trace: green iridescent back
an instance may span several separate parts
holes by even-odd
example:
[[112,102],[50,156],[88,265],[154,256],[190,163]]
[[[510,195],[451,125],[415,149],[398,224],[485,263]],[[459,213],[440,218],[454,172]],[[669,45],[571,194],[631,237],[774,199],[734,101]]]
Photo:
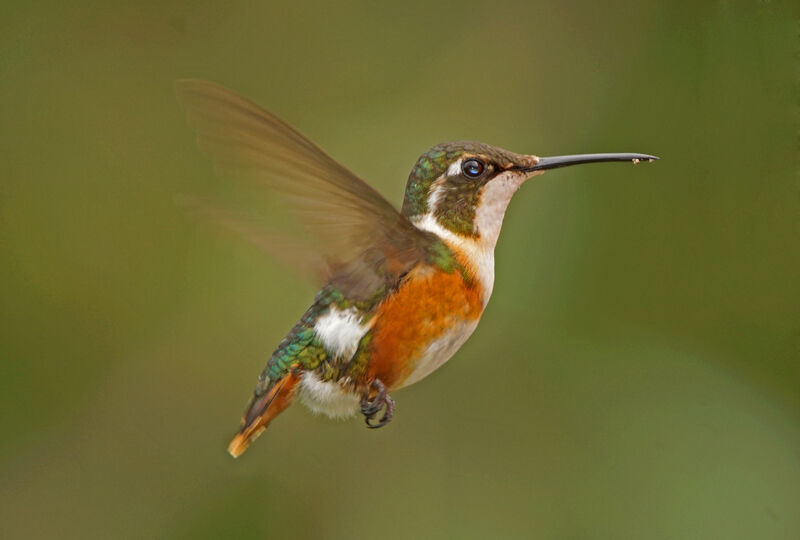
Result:
[[316,371],[322,380],[337,380],[347,376],[354,380],[358,378],[366,367],[366,362],[357,361],[364,355],[364,350],[369,341],[369,336],[364,336],[353,359],[342,359],[329,355],[316,334],[314,327],[318,318],[324,315],[333,306],[343,310],[353,307],[363,313],[367,313],[386,296],[382,291],[378,291],[371,299],[361,302],[351,302],[336,287],[329,285],[318,292],[312,305],[279,344],[269,359],[265,368],[260,375],[255,391],[255,397],[263,395],[277,381],[293,370],[298,369]]
[[408,178],[402,210],[402,214],[407,217],[422,215],[428,212],[427,203],[431,186],[436,179],[444,173],[450,163],[464,153],[464,148],[453,143],[446,143],[435,146],[419,157]]

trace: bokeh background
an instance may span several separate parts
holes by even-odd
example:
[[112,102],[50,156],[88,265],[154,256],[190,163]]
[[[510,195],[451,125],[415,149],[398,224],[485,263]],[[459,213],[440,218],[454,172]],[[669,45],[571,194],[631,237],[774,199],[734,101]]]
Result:
[[[5,2],[0,12],[0,532],[2,538],[760,538],[800,538],[800,203],[798,177],[798,24],[788,5],[768,1],[431,3],[122,2]],[[358,420],[333,422],[292,407],[236,462],[224,452],[257,376],[272,349],[309,304],[314,288],[246,243],[194,223],[174,203],[175,194],[222,190],[172,94],[172,80],[183,77],[207,78],[233,88],[281,115],[399,204],[407,174],[418,155],[437,142],[467,138],[540,155],[604,151],[646,151],[663,157],[656,165],[594,165],[551,172],[524,187],[511,206],[497,250],[497,279],[492,301],[476,334],[447,366],[422,382],[395,394],[398,412],[391,426],[373,433]]]

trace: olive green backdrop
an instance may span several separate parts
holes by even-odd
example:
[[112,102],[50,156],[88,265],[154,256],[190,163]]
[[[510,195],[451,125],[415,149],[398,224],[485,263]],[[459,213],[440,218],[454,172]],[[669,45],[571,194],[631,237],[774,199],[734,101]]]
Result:
[[[436,3],[101,2],[73,1],[0,6],[0,535],[4,538],[726,538],[799,538],[800,524],[800,187],[798,180],[798,28],[794,12],[778,2],[517,2],[492,7],[478,2]],[[174,203],[175,194],[223,192],[172,94],[172,80],[182,77],[206,78],[230,86],[278,113],[399,204],[407,174],[419,154],[440,141],[469,138],[540,155],[605,151],[651,152],[663,158],[653,165],[593,165],[550,172],[525,186],[511,205],[497,251],[496,291],[477,333],[445,368],[396,395],[397,415],[389,427],[371,432],[358,420],[335,423],[293,407],[237,462],[224,452],[264,361],[312,298],[313,288],[247,244],[192,222]]]

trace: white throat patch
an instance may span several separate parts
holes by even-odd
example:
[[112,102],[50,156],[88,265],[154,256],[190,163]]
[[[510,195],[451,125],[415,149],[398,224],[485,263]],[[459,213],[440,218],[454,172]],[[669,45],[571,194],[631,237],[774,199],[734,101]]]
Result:
[[497,242],[506,210],[514,194],[525,181],[529,178],[531,174],[515,171],[509,171],[497,175],[483,187],[475,214],[473,225],[479,236],[480,241],[493,249]]

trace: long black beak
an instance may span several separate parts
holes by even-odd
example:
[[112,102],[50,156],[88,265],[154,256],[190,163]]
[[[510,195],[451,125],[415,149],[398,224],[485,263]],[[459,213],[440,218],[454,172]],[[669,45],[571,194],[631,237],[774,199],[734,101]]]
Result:
[[636,153],[599,153],[595,154],[583,154],[547,157],[540,157],[538,164],[528,169],[532,171],[545,170],[581,164],[599,162],[622,161],[629,161],[635,163],[643,161],[651,162],[660,159],[656,156]]

